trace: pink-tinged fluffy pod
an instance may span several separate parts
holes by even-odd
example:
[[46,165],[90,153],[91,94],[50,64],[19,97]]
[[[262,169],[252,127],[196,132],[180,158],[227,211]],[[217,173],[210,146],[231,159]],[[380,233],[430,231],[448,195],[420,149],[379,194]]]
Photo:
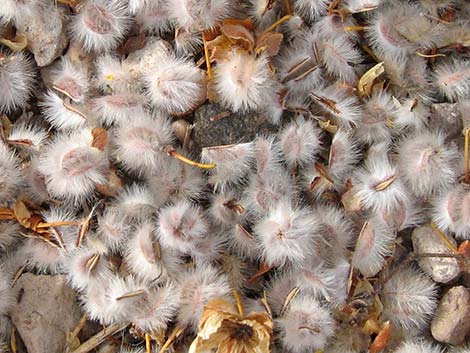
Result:
[[88,0],[79,6],[79,12],[73,19],[71,28],[72,36],[83,45],[84,49],[88,51],[107,52],[115,48],[123,38],[129,28],[130,22],[130,18],[127,12],[125,4],[119,0]]
[[163,208],[160,212],[158,224],[158,234],[160,242],[163,248],[171,249],[188,254],[194,248],[195,241],[199,241],[208,234],[208,223],[204,217],[199,207],[193,205],[186,201],[182,200],[170,206]]
[[213,163],[217,166],[213,169],[208,181],[218,188],[224,189],[227,185],[240,183],[246,176],[252,166],[255,154],[254,142],[231,145],[208,147],[203,148],[201,156],[203,163]]
[[106,175],[109,165],[106,152],[92,146],[93,136],[89,130],[84,130],[68,135],[60,135],[48,146],[44,150],[40,157],[39,170],[45,177],[47,188],[50,194],[55,197],[74,203],[78,203],[91,197],[97,184],[104,184],[106,181]]
[[447,189],[457,179],[457,161],[459,157],[459,150],[454,146],[449,146],[445,140],[445,136],[441,133],[428,133],[419,133],[402,142],[399,147],[398,151],[399,155],[399,164],[400,172],[404,180],[415,194],[419,197],[427,197],[441,193]]
[[217,65],[214,71],[214,89],[220,103],[233,111],[243,111],[256,110],[265,106],[270,101],[276,86],[273,73],[269,67],[267,56],[263,55],[257,58],[252,55],[243,52],[231,51],[225,59],[218,61]]
[[278,320],[281,330],[282,340],[282,344],[285,348],[294,353],[301,353],[305,352],[312,353],[325,348],[330,339],[334,335],[336,326],[334,318],[328,308],[323,306],[316,300],[310,296],[298,295],[291,302],[287,310]]
[[369,277],[376,275],[381,270],[385,263],[386,257],[392,254],[392,245],[395,235],[392,230],[388,229],[387,227],[376,220],[369,220],[364,223],[356,243],[352,259],[352,266],[360,271],[364,276]]
[[178,321],[181,326],[187,326],[196,332],[199,320],[203,312],[205,306],[209,300],[220,297],[230,298],[231,293],[229,281],[226,275],[219,272],[212,266],[204,265],[195,268],[186,272],[182,273],[178,281],[180,288],[180,307],[178,315]]
[[0,96],[0,111],[8,113],[17,109],[25,106],[33,88],[34,74],[32,62],[25,54],[23,51],[17,52],[13,54],[8,54],[0,50],[0,90],[2,93]]
[[143,78],[149,99],[155,108],[173,115],[185,114],[190,112],[195,109],[205,101],[206,97],[206,90],[205,75],[203,71],[197,67],[194,63],[168,55],[161,58],[154,68],[145,74]]
[[408,267],[392,275],[386,282],[381,293],[381,299],[384,307],[383,314],[385,320],[390,320],[393,324],[408,330],[411,335],[421,332],[426,326],[434,313],[438,303],[437,296],[438,287],[434,282],[420,271],[413,267]]
[[266,217],[256,224],[254,228],[262,255],[264,261],[271,266],[285,266],[290,265],[301,266],[313,253],[315,239],[319,236],[318,231],[318,221],[311,210],[307,208],[295,207],[288,202],[281,202],[273,207]]

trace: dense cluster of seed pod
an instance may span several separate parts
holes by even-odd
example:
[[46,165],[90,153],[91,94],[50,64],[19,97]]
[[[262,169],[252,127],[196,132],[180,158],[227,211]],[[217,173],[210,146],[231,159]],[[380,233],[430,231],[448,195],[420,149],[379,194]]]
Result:
[[[70,12],[69,36],[87,61],[79,62],[67,53],[52,64],[48,80],[43,80],[28,52],[0,48],[0,110],[3,114],[0,147],[0,341],[8,342],[8,314],[16,298],[11,282],[23,272],[65,275],[80,297],[86,317],[105,326],[130,323],[138,337],[172,337],[164,347],[186,351],[198,332],[207,302],[218,299],[235,302],[232,291],[247,313],[267,310],[274,324],[270,339],[272,352],[377,353],[386,346],[394,353],[441,353],[443,348],[425,337],[439,298],[439,286],[406,256],[410,229],[430,222],[444,240],[455,237],[459,241],[470,240],[470,206],[469,131],[452,135],[446,123],[430,119],[432,103],[452,102],[468,119],[470,96],[470,3],[465,1],[337,0],[103,0],[57,1]],[[203,147],[201,153],[175,134],[174,118],[183,117],[191,123],[191,114],[208,99],[235,113],[260,114],[279,126],[279,133],[232,145]],[[47,0],[1,0],[0,29],[19,25],[35,14],[35,6]],[[117,49],[137,29],[145,36],[145,47],[123,54]],[[391,327],[393,334],[382,343],[375,340]],[[469,353],[469,347],[453,347],[449,352]],[[260,352],[247,344],[243,353]]]

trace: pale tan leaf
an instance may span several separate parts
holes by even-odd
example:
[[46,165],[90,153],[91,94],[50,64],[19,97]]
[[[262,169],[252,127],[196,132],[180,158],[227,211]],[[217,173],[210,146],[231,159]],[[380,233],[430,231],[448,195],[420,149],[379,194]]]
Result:
[[373,85],[376,78],[383,74],[385,70],[383,66],[384,62],[380,62],[374,66],[366,72],[363,75],[359,80],[358,83],[358,93],[361,97],[365,96],[369,96],[372,90]]
[[23,34],[17,34],[14,39],[10,40],[5,38],[0,38],[0,43],[6,46],[13,51],[20,51],[26,48],[28,44],[27,37]]

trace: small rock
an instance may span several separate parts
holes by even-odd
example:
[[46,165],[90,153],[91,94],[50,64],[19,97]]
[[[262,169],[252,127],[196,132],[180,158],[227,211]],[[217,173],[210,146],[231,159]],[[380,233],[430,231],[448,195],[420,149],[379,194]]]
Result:
[[145,45],[142,49],[137,50],[129,54],[125,61],[132,69],[133,73],[136,77],[138,79],[147,72],[152,70],[160,61],[162,57],[169,55],[173,52],[171,46],[166,40],[162,40],[157,37],[147,37]]
[[442,297],[434,317],[431,323],[431,331],[433,338],[440,342],[454,345],[461,344],[464,340],[466,335],[469,331],[470,327],[470,320],[467,319],[470,317],[470,295],[467,289],[462,286],[458,286],[452,288]]
[[27,37],[28,43],[28,48],[33,54],[38,67],[47,66],[62,54],[63,50],[67,47],[68,42],[67,33],[67,24],[68,20],[67,11],[63,6],[55,6],[54,1],[48,1],[44,2],[38,2],[34,14],[18,24],[17,29],[18,33],[22,33]]
[[65,276],[53,276],[37,275],[26,273],[17,282],[14,288],[18,291],[17,304],[12,308],[11,317],[13,322],[27,349],[28,353],[62,353],[66,340],[66,335],[68,331],[72,331],[76,326],[81,317],[80,308],[78,304],[75,291],[68,286]]
[[271,124],[263,114],[258,112],[240,113],[234,113],[215,104],[205,104],[195,111],[195,115],[193,131],[193,140],[200,148],[207,147],[240,143],[252,141],[258,134],[263,134],[278,133],[278,126]]
[[[444,283],[448,283],[457,278],[461,272],[457,259],[449,258],[425,257],[427,258],[420,258],[418,262],[423,271],[432,277],[435,282]],[[418,254],[427,253],[452,254],[452,252],[442,241],[434,230],[429,226],[422,226],[414,229],[412,235],[412,240],[414,251]],[[447,236],[451,243],[456,246],[455,240],[449,236]]]
[[431,109],[431,117],[429,122],[431,130],[444,130],[448,134],[449,138],[454,138],[459,135],[460,135],[463,127],[462,118],[459,108],[458,104],[454,103],[440,103],[438,104],[432,104]]

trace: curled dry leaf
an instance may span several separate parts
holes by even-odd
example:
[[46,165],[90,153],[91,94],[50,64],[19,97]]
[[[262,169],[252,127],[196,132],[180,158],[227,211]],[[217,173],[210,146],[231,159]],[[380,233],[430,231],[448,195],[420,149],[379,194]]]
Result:
[[389,342],[391,337],[391,325],[389,321],[388,321],[384,323],[382,328],[374,340],[369,348],[369,352],[372,353],[378,353],[384,350]]
[[101,128],[94,128],[92,131],[93,140],[92,143],[92,147],[94,147],[102,151],[104,150],[107,144],[108,140],[108,136],[107,131]]
[[363,75],[358,82],[358,93],[361,97],[370,95],[376,78],[383,74],[385,70],[383,66],[384,62],[380,62],[367,71]]
[[264,52],[267,55],[271,57],[277,55],[280,49],[280,47],[283,38],[283,34],[278,32],[268,32],[266,33],[262,33],[256,40],[256,46],[255,50],[258,55]]
[[27,37],[23,34],[17,34],[13,39],[1,38],[0,39],[0,43],[6,46],[13,51],[20,51],[26,48],[28,44]]
[[209,301],[205,308],[200,321],[198,334],[196,338],[190,346],[189,353],[194,353],[210,351],[215,348],[218,352],[233,353],[237,352],[254,353],[268,353],[269,351],[271,337],[273,326],[273,320],[266,312],[252,312],[245,316],[240,314],[236,307],[231,302],[220,298]]

